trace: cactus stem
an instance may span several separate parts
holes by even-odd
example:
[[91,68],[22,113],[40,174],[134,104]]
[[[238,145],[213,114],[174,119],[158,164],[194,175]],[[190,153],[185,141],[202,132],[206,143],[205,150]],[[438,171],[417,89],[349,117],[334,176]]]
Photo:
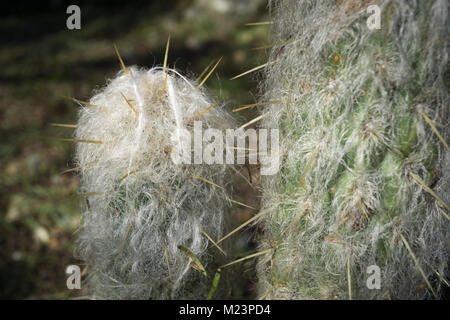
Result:
[[418,259],[417,258],[411,248],[408,242],[401,232],[398,229],[397,232],[400,236],[402,240],[402,241],[410,254],[420,272],[430,290],[435,298],[437,299],[437,296],[428,279],[419,263]]

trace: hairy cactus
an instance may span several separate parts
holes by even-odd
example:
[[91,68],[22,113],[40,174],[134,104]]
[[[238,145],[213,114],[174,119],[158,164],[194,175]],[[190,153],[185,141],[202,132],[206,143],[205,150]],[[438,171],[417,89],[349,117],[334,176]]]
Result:
[[[281,170],[277,175],[263,177],[263,207],[270,211],[263,219],[264,231],[261,248],[274,247],[273,253],[258,260],[259,294],[266,298],[287,299],[306,299],[387,298],[416,299],[442,296],[443,278],[449,274],[448,266],[450,242],[449,211],[449,169],[450,156],[447,143],[448,105],[448,2],[444,0],[427,1],[411,0],[386,1],[320,0],[289,1],[276,0],[269,2],[273,13],[273,47],[261,89],[264,93],[262,101],[283,101],[264,107],[262,127],[280,129]],[[370,3],[377,5],[381,13],[381,30],[371,30],[366,23],[371,14],[366,10]],[[381,271],[380,287],[369,278],[377,267]]]
[[[166,68],[140,69],[133,67],[128,70],[124,67],[120,73],[90,99],[89,103],[81,109],[75,135],[77,143],[76,161],[81,170],[81,192],[86,198],[83,207],[83,218],[77,242],[77,254],[87,263],[89,276],[88,285],[93,298],[124,299],[205,299],[212,282],[209,270],[215,270],[220,259],[214,256],[214,249],[206,250],[210,244],[206,235],[218,240],[226,230],[230,202],[225,188],[217,188],[195,177],[209,179],[225,187],[230,179],[226,165],[195,165],[177,164],[173,159],[176,145],[186,139],[185,132],[193,132],[193,117],[202,121],[204,127],[229,128],[233,126],[232,118],[219,106],[202,113],[212,102],[202,89],[173,70]],[[202,261],[200,267],[194,263],[197,259]],[[201,270],[204,265],[209,277]]]

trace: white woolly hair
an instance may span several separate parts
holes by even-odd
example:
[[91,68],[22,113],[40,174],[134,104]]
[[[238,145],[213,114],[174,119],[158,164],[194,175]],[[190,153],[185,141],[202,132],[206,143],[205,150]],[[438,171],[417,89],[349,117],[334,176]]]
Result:
[[[227,196],[229,173],[226,165],[177,165],[171,159],[174,143],[172,133],[180,133],[182,129],[193,131],[193,117],[213,103],[202,88],[196,91],[195,84],[182,76],[176,70],[168,69],[167,80],[165,69],[158,67],[147,70],[131,67],[127,73],[121,72],[89,100],[90,104],[101,108],[81,107],[75,139],[92,140],[100,143],[78,143],[76,149],[76,162],[81,168],[81,194],[87,194],[76,252],[88,264],[89,278],[88,284],[93,298],[116,299],[201,299],[207,296],[212,280],[191,266],[192,260],[177,247],[183,246],[196,256],[207,268],[220,261],[215,260],[214,248],[207,251],[209,244],[202,231],[214,239],[219,239],[226,230],[230,203]],[[195,118],[202,121],[204,128],[234,128],[232,119],[220,104]],[[194,178],[193,173],[226,187],[221,189]]]
[[[399,0],[395,1],[314,0],[294,1],[272,0],[269,5],[273,13],[273,47],[261,89],[264,94],[262,101],[283,101],[287,103],[266,106],[261,113],[265,115],[262,128],[280,128],[282,161],[279,175],[263,177],[263,208],[273,208],[264,221],[265,230],[263,243],[280,243],[274,255],[259,259],[259,293],[269,298],[288,299],[341,299],[349,297],[351,287],[353,298],[377,298],[418,299],[441,295],[448,269],[450,241],[448,213],[443,202],[449,204],[449,152],[422,114],[428,116],[444,139],[448,140],[448,108],[449,104],[448,79],[448,1]],[[366,26],[368,4],[377,4],[381,10],[381,30],[371,30]],[[378,265],[381,270],[381,290],[369,290],[366,284],[369,275],[365,272],[369,265]],[[306,213],[289,229],[294,217],[306,207]],[[440,201],[427,190],[424,184],[433,189]],[[413,175],[422,179],[421,184]]]

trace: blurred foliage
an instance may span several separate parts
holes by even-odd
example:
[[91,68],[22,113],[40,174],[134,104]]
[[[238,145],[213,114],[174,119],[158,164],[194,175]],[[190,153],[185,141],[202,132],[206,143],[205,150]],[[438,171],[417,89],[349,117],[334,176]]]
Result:
[[[87,101],[94,91],[105,84],[105,80],[119,71],[120,67],[112,45],[117,45],[126,64],[148,67],[162,64],[167,36],[171,35],[169,63],[195,79],[212,60],[223,56],[222,63],[206,85],[218,99],[230,101],[229,109],[241,104],[256,102],[256,83],[252,77],[230,81],[231,77],[265,62],[266,52],[251,49],[268,43],[268,26],[246,27],[246,23],[268,19],[264,0],[238,0],[119,1],[77,2],[81,9],[81,30],[67,30],[66,25],[66,7],[74,2],[52,0],[22,4],[14,2],[3,8],[0,21],[0,238],[0,298],[27,299],[64,299],[85,294],[82,290],[69,291],[66,287],[65,267],[70,264],[81,264],[73,256],[73,243],[80,216],[80,200],[77,196],[78,176],[72,173],[60,174],[73,165],[70,161],[73,149],[71,144],[53,141],[48,137],[71,137],[71,129],[49,127],[49,123],[76,123],[77,105],[62,97],[67,95]],[[238,288],[237,296],[252,296],[250,284]],[[255,194],[241,189],[241,197],[256,205]],[[236,213],[241,222],[251,215],[241,208]],[[243,112],[242,122],[249,119],[253,112]],[[251,272],[252,264],[246,264],[243,273]],[[248,243],[239,244],[245,250],[249,250]]]

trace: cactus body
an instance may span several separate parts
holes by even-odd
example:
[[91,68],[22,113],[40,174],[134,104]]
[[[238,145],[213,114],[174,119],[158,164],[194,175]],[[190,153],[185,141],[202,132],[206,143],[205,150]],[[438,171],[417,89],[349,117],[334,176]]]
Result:
[[[94,140],[99,143],[77,143],[76,164],[81,167],[81,193],[87,196],[84,202],[83,219],[77,243],[78,254],[88,264],[90,292],[94,298],[123,299],[153,299],[184,298],[199,299],[205,298],[211,285],[213,272],[206,278],[196,267],[189,253],[198,258],[208,271],[213,267],[211,262],[221,263],[212,250],[205,252],[210,244],[202,231],[214,239],[219,239],[225,232],[230,204],[225,189],[220,189],[194,178],[194,174],[211,180],[226,187],[229,176],[226,165],[197,165],[177,164],[171,159],[176,143],[184,143],[185,136],[182,130],[193,131],[193,117],[213,103],[203,90],[196,90],[195,84],[172,70],[167,74],[160,68],[143,70],[132,67],[128,73],[121,72],[89,100],[91,107],[81,108],[76,134],[77,139]],[[203,121],[204,127],[221,128],[232,128],[232,120],[219,105],[195,119]]]
[[[269,246],[276,248],[273,255],[259,259],[259,293],[264,297],[281,299],[414,298],[439,297],[442,293],[442,277],[448,274],[450,231],[448,216],[449,188],[447,132],[449,96],[445,76],[448,60],[448,3],[444,1],[375,1],[381,10],[381,30],[370,30],[366,24],[369,15],[366,10],[369,3],[360,1],[307,0],[303,1],[270,1],[274,14],[273,48],[262,87],[264,94],[263,101],[283,100],[284,104],[265,107],[263,128],[280,128],[281,169],[278,175],[264,178],[263,206],[272,210],[264,219],[263,249]],[[379,289],[367,285],[372,265],[380,267],[381,282]]]

